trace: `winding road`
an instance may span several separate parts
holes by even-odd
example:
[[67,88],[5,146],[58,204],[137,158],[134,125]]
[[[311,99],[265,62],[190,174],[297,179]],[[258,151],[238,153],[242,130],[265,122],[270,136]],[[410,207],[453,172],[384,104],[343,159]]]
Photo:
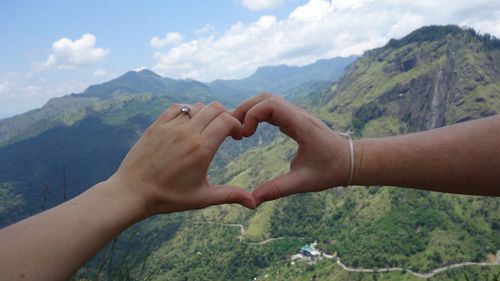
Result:
[[467,266],[500,266],[500,250],[497,253],[497,258],[495,263],[490,263],[480,262],[482,263],[474,262],[464,262],[450,265],[437,268],[427,273],[421,273],[413,271],[409,269],[399,268],[400,267],[384,268],[369,269],[361,268],[354,268],[347,266],[341,262],[340,258],[328,255],[323,254],[323,257],[332,259],[336,260],[336,263],[346,271],[351,272],[378,273],[382,272],[386,272],[403,271],[412,274],[415,276],[426,279],[430,278],[437,274],[447,270]]
[[198,224],[204,224],[219,225],[233,227],[239,227],[240,229],[240,234],[238,238],[241,242],[250,245],[263,245],[273,241],[279,240],[287,238],[293,238],[304,239],[301,237],[283,237],[271,238],[256,242],[251,242],[245,241],[244,237],[243,236],[245,232],[245,227],[241,224],[236,224],[224,223],[205,221],[190,221],[191,223]]
[[[413,270],[398,267],[380,268],[356,268],[350,267],[344,264],[339,257],[325,254],[326,253],[322,252],[322,257],[329,259],[332,259],[344,270],[348,272],[378,273],[384,272],[388,272],[403,271],[411,274],[420,278],[427,279],[447,270],[454,269],[467,266],[500,266],[500,250],[498,250],[496,254],[496,261],[492,263],[480,262],[463,262],[449,265],[437,268],[427,273],[423,273],[412,271]],[[281,237],[271,238],[257,242],[249,242],[245,241],[243,236],[245,232],[245,228],[243,224],[228,223],[224,223],[205,221],[190,221],[191,223],[198,224],[204,224],[219,225],[231,227],[236,227],[240,228],[240,234],[238,237],[241,242],[246,244],[253,245],[262,245],[274,241],[287,238],[294,238],[305,239],[301,237]]]

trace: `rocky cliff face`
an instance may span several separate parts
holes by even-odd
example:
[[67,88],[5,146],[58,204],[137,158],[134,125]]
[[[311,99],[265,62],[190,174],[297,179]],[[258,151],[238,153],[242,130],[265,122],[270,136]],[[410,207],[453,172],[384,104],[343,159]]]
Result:
[[[496,114],[500,111],[500,48],[496,40],[454,26],[444,27],[425,27],[400,40],[393,40],[384,47],[369,51],[354,64],[339,82],[328,105],[328,111],[333,114],[328,118],[341,127],[353,127],[360,135],[370,122],[375,123],[381,118],[390,119],[399,124],[400,132],[424,130]],[[433,37],[425,36],[431,32],[440,35]]]
[[[317,240],[319,249],[327,253],[336,253],[346,265],[358,268],[404,267],[420,272],[428,272],[439,266],[465,261],[483,261],[500,248],[500,200],[496,198],[460,196],[388,187],[351,187],[333,189],[319,193],[300,194],[264,204],[253,212],[237,206],[217,206],[198,211],[158,216],[135,226],[121,236],[81,272],[82,280],[95,275],[99,268],[107,268],[107,280],[245,280],[269,276],[268,280],[414,280],[406,273],[346,273],[330,259],[314,265],[290,265],[290,257],[305,244]],[[383,136],[427,129],[490,115],[500,112],[500,44],[492,38],[453,26],[422,28],[399,40],[391,40],[385,47],[367,52],[351,66],[338,84],[310,83],[288,92],[287,96],[299,105],[307,107],[323,120],[337,129],[353,128],[359,137]],[[79,191],[112,172],[140,132],[170,103],[179,101],[179,97],[141,94],[133,90],[134,95],[93,102],[91,114],[63,117],[64,125],[39,134],[0,148],[0,219],[8,220],[6,209],[20,210],[21,203],[45,206],[44,189],[59,203],[66,180],[69,187]],[[210,171],[211,182],[235,184],[250,189],[267,179],[287,171],[296,146],[292,141],[276,135],[277,129],[265,129],[259,134],[265,141],[248,139],[242,142],[225,142]],[[491,273],[498,275],[500,269],[468,267],[439,275],[434,280],[478,280]],[[15,198],[18,190],[25,190],[28,196]],[[105,94],[116,87],[102,89]],[[2,140],[2,125],[0,121],[0,144]],[[84,99],[96,99],[97,94]],[[124,85],[132,87],[136,82]]]
[[[333,189],[319,193],[300,194],[265,204],[253,213],[225,206],[204,210],[196,214],[196,219],[232,223],[240,223],[247,228],[241,237],[247,241],[265,241],[271,238],[283,238],[281,247],[293,253],[294,238],[319,242],[319,248],[329,253],[335,252],[350,266],[364,268],[381,268],[389,265],[425,272],[440,266],[468,260],[481,261],[494,254],[500,246],[498,221],[500,217],[500,200],[496,198],[451,195],[391,187],[351,187]],[[373,137],[420,131],[500,113],[499,57],[500,45],[498,41],[455,26],[423,27],[400,40],[392,40],[384,47],[367,52],[349,68],[339,82],[328,89],[308,93],[305,89],[296,101],[300,106],[305,106],[328,124],[339,130],[350,128],[360,137]],[[253,149],[231,161],[219,174],[220,181],[251,188],[271,177],[288,171],[290,160],[294,153],[294,143],[286,138],[277,137],[273,143]],[[279,266],[279,261],[273,260],[270,265],[254,267],[262,272],[294,272],[294,267]],[[332,272],[323,276],[323,280],[349,280],[354,276],[338,277],[337,266],[325,264]],[[289,280],[312,280],[304,272],[289,276]],[[461,272],[448,275],[442,279],[465,279]],[[400,274],[393,279],[400,280],[408,276]],[[239,260],[227,258],[228,265]],[[251,258],[252,254],[245,253],[241,258]],[[380,279],[389,280],[391,276],[385,275]],[[472,269],[466,269],[464,274],[471,274]],[[322,270],[314,267],[315,273]]]

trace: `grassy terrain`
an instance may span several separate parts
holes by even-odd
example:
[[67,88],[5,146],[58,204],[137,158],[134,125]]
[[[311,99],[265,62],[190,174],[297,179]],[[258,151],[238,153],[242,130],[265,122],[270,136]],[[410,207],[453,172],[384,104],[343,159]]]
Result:
[[[314,265],[298,262],[292,265],[290,257],[305,244],[317,241],[319,249],[328,254],[336,253],[347,266],[364,268],[401,267],[420,272],[427,272],[441,266],[464,261],[487,261],[500,249],[500,199],[494,198],[443,194],[391,187],[362,186],[345,188],[341,187],[318,193],[299,194],[268,203],[253,211],[234,205],[216,206],[196,211],[157,216],[132,227],[111,243],[79,272],[74,280],[251,280],[255,277],[262,280],[418,280],[415,276],[404,272],[382,273],[347,273],[331,260],[324,260]],[[496,69],[500,60],[500,48],[482,37],[450,27],[418,33],[390,43],[383,48],[370,51],[354,63],[336,84],[309,83],[289,92],[291,100],[308,109],[330,126],[338,130],[353,129],[357,138],[387,136],[428,129],[500,113],[500,75]],[[104,85],[93,87],[78,104],[72,98],[55,99],[52,104],[62,103],[66,111],[48,107],[36,113],[41,122],[32,124],[27,121],[29,115],[19,116],[14,122],[0,124],[0,135],[0,212],[3,225],[11,219],[4,214],[18,208],[32,206],[33,210],[22,217],[54,205],[74,196],[112,173],[130,147],[148,125],[171,103],[202,101],[206,103],[214,99],[213,93],[204,91],[204,85],[190,81],[169,81],[146,72],[127,74],[131,80],[116,80]],[[241,142],[225,141],[210,168],[210,180],[214,183],[231,183],[250,190],[277,175],[287,171],[297,145],[270,126],[262,126],[254,137]],[[500,267],[465,267],[438,274],[430,280],[496,280],[500,273]],[[260,244],[254,244],[271,238],[283,238]],[[245,226],[244,234],[236,223]],[[6,124],[19,129],[10,131]],[[134,86],[143,80],[141,87]]]
[[[314,280],[318,281],[341,280],[368,281],[376,281],[380,280],[389,281],[418,281],[425,280],[405,272],[375,273],[363,273],[355,272],[351,273],[347,272],[330,260],[323,260],[318,263],[313,265],[298,262],[292,265],[290,263],[275,267],[258,276],[258,280],[274,280],[279,281],[283,280],[304,281]],[[496,281],[500,276],[500,267],[472,267],[465,269],[453,269],[426,280],[434,281],[443,280],[454,280],[458,281],[467,280],[475,280]]]
[[[194,219],[227,223],[242,223],[247,229],[239,242],[239,227],[208,226],[201,228],[185,225],[189,233],[202,232],[212,242],[210,247],[222,249],[229,247],[239,254],[239,263],[244,261],[245,269],[235,268],[229,271],[234,261],[232,256],[217,255],[219,279],[244,280],[257,276],[262,280],[413,280],[420,279],[405,272],[383,273],[347,273],[329,260],[312,265],[298,263],[292,266],[288,257],[306,243],[318,241],[320,250],[339,255],[344,263],[353,267],[373,268],[382,267],[403,267],[419,272],[428,272],[438,267],[465,261],[486,261],[500,248],[500,200],[493,198],[452,195],[389,187],[362,187],[338,188],[315,194],[300,194],[265,204],[255,212],[232,206],[216,207],[192,213]],[[353,128],[358,137],[379,137],[426,129],[493,114],[499,111],[498,73],[489,67],[488,57],[498,57],[498,50],[481,48],[482,41],[466,32],[429,41],[413,41],[399,47],[389,46],[369,53],[357,61],[336,85],[321,93],[296,95],[296,101],[301,103],[332,127],[339,129]],[[275,175],[285,172],[295,150],[295,143],[279,137],[272,143],[250,150],[230,162],[216,175],[217,181],[228,182],[250,189]],[[446,271],[435,276],[430,280],[498,280],[499,268],[468,267]],[[196,268],[180,273],[177,268],[183,266],[180,260],[171,271],[152,275],[160,279],[164,277],[212,280],[211,267],[196,264]],[[248,249],[246,242],[272,238],[289,237],[297,243],[278,240],[255,247],[275,251],[279,248],[285,250],[270,260],[267,252],[242,252],[242,248]],[[165,251],[177,252],[172,244],[165,244]],[[224,245],[218,245],[213,235],[224,238]],[[198,244],[197,240],[189,240],[191,246]],[[258,255],[249,260],[248,255]],[[268,262],[256,263],[254,259]],[[164,261],[149,261],[154,264]],[[199,273],[192,276],[191,270]]]

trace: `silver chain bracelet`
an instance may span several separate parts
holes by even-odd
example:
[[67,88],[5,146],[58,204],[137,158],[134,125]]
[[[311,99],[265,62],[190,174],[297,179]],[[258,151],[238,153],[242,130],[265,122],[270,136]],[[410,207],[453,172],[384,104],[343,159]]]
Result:
[[350,157],[350,168],[349,177],[347,183],[343,186],[345,187],[350,186],[352,182],[354,171],[355,162],[354,164],[355,159],[354,154],[354,143],[352,139],[352,133],[349,129],[348,131],[344,133],[340,133],[340,135],[344,137],[348,141]]

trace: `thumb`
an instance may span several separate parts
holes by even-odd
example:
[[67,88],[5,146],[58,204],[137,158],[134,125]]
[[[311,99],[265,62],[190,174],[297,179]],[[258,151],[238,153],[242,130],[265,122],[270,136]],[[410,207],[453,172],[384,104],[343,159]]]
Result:
[[255,200],[256,206],[258,206],[265,201],[269,201],[274,200],[293,194],[303,192],[302,188],[300,188],[304,186],[303,178],[298,171],[291,171],[286,174],[281,175],[260,185],[254,189],[251,193]]
[[252,195],[241,187],[229,185],[211,185],[211,191],[208,196],[209,198],[208,202],[210,206],[211,205],[229,204],[234,203],[239,204],[247,208],[251,209],[255,209],[256,206],[255,201]]

